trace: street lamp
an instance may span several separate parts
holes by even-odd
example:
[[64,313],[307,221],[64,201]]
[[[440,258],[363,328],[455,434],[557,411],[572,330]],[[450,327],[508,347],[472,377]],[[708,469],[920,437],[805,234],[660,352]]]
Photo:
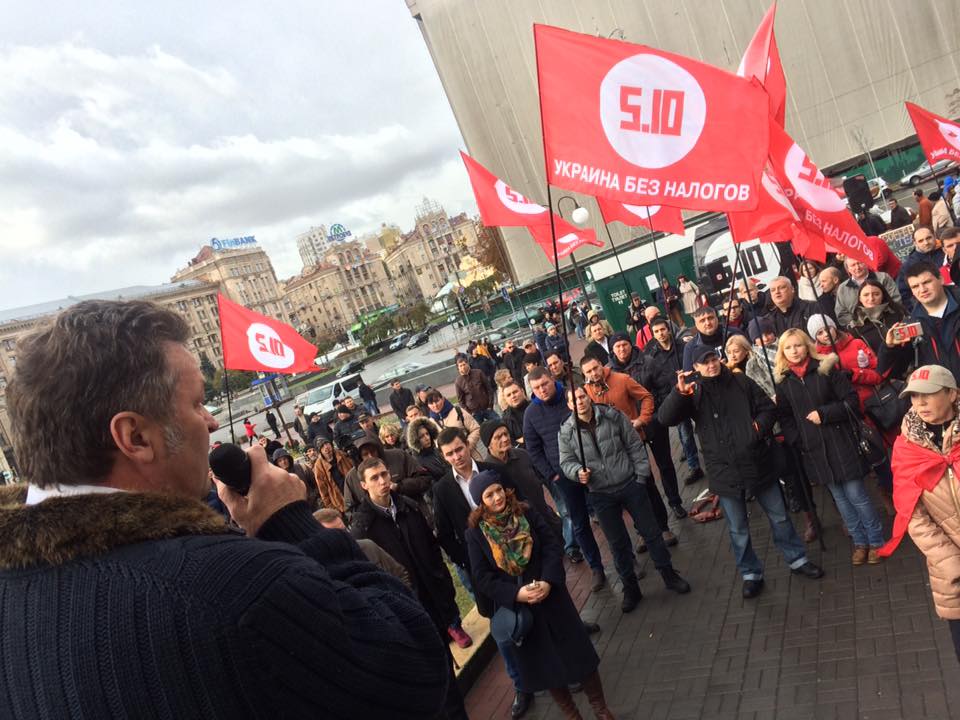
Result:
[[[584,207],[582,207],[574,197],[570,195],[559,196],[556,202],[558,211],[563,218],[562,201],[569,200],[573,202],[574,208],[570,215],[570,219],[576,226],[581,227],[589,220],[589,211]],[[577,262],[572,251],[569,256],[575,272],[576,277],[582,291],[584,300],[589,302],[587,290]],[[559,257],[557,261],[559,264]]]

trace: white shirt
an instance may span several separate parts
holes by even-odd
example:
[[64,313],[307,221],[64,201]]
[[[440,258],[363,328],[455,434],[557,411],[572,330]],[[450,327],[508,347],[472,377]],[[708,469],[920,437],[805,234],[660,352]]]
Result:
[[[466,499],[471,510],[476,509],[477,505],[474,501],[469,490],[469,478],[462,477],[455,469],[453,473],[455,481],[457,482]],[[472,460],[472,464],[470,478],[471,478],[480,471],[479,470],[475,460]]]
[[105,494],[117,492],[124,492],[118,488],[96,485],[56,485],[44,488],[29,484],[25,505],[34,505],[50,498],[88,494]]

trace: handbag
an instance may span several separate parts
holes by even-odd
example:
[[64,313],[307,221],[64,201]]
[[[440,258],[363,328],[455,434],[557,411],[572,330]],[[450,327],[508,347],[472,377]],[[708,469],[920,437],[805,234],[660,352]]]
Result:
[[905,385],[903,381],[892,379],[872,388],[872,394],[864,402],[864,411],[880,429],[885,430],[898,429],[909,407],[909,398],[900,399],[900,392],[904,389]]
[[859,454],[871,469],[885,463],[888,459],[886,448],[882,438],[877,430],[866,423],[844,403],[843,404],[848,414]]
[[[502,606],[497,608],[490,622],[490,633],[498,644],[503,644],[510,641],[519,648],[533,625],[533,616],[529,607],[524,603],[517,602],[514,609]],[[519,576],[517,580],[518,587],[522,584],[522,580]]]

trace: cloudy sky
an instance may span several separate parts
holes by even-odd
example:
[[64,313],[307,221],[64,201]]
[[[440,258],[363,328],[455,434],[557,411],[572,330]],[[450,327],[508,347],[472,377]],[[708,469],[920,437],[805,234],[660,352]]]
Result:
[[88,0],[83,3],[0,0],[0,259],[0,309],[129,285],[165,283],[210,238],[255,234],[270,255],[281,279],[300,271],[294,236],[312,225],[341,223],[357,233],[390,221],[411,228],[415,204],[426,194],[441,201],[450,213],[476,209],[456,150],[463,143],[423,40],[403,0],[289,0],[268,4],[251,0],[162,2]]

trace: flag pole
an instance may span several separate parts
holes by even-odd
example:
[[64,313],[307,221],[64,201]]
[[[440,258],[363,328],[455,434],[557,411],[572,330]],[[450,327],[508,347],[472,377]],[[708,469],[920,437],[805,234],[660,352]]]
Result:
[[627,299],[628,306],[631,302],[632,289],[628,279],[624,272],[619,256],[617,247],[612,237],[612,233],[609,229],[609,225],[604,216],[602,210],[599,210],[602,221],[615,258],[618,266],[619,272],[628,296]]
[[225,349],[223,334],[222,307],[220,301],[222,296],[218,292],[217,303],[217,314],[221,343],[221,355],[223,367],[223,383],[226,396],[228,412],[228,420],[230,427],[231,442],[236,445],[236,439],[233,419],[228,377],[228,371],[226,365]]
[[[555,271],[561,324],[564,340],[569,345],[566,317],[563,305],[563,292],[552,198],[549,168],[544,125],[542,96],[539,85],[540,74],[539,65],[539,55],[536,51],[536,32],[535,36],[535,53],[538,87],[538,101],[541,123],[541,135],[544,161],[547,207],[550,219],[550,224]],[[567,378],[573,401],[572,415],[574,416],[574,426],[576,430],[581,468],[587,470],[581,429],[576,407],[576,381],[573,371],[572,362],[567,365]]]
[[[728,308],[732,305],[732,301],[737,281],[737,274],[741,258],[739,246],[734,237],[731,229],[731,240],[736,254],[731,283],[730,292],[728,296]],[[728,338],[729,322],[729,309],[724,318],[723,337],[722,339],[724,352]]]

